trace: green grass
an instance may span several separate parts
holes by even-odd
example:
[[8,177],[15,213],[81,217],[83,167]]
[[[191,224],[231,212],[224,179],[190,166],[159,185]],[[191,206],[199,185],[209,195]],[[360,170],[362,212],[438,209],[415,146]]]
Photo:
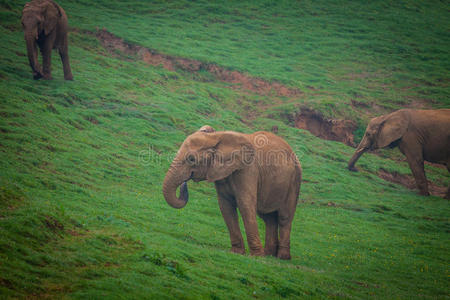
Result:
[[[364,127],[368,118],[382,112],[405,106],[449,107],[448,69],[449,65],[448,4],[436,1],[375,2],[367,3],[335,1],[224,2],[199,2],[95,1],[58,1],[68,12],[70,26],[75,29],[70,35],[70,55],[75,82],[64,82],[60,60],[53,53],[53,81],[32,81],[19,20],[23,1],[4,1],[0,2],[0,235],[0,296],[15,298],[185,298],[189,299],[358,298],[448,298],[449,201],[436,197],[421,197],[401,186],[384,181],[375,174],[379,168],[410,175],[407,163],[389,159],[399,155],[386,151],[380,156],[367,154],[359,160],[360,173],[347,172],[345,166],[354,149],[340,143],[321,140],[304,131],[290,127],[285,117],[304,105],[318,109],[327,116],[351,118]],[[186,136],[205,124],[222,129],[249,132],[279,126],[279,133],[293,147],[303,166],[304,176],[291,239],[292,261],[229,254],[228,234],[219,210],[213,185],[206,183],[189,183],[192,201],[182,210],[171,209],[162,198],[161,185],[171,159]],[[82,30],[94,31],[96,27],[105,28],[128,41],[165,53],[205,61],[301,89],[304,95],[297,98],[261,96],[242,90],[235,90],[205,74],[193,74],[183,71],[173,72],[147,65],[133,57],[115,56],[107,52],[95,38]],[[447,170],[426,166],[431,181],[447,187],[450,182]],[[350,106],[352,100],[368,104],[366,108]],[[260,233],[263,238],[264,226],[260,221]]]

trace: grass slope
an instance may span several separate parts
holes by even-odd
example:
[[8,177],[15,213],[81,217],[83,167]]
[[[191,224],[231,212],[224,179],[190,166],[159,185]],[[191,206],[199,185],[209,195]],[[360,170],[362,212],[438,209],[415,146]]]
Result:
[[[324,112],[364,120],[349,103],[354,100],[390,108],[408,105],[415,96],[423,106],[448,107],[448,23],[445,2],[375,2],[370,5],[337,1],[326,4],[319,2],[235,2],[231,4],[199,2],[148,3],[144,1],[59,1],[69,14],[71,28],[92,30],[103,27],[128,40],[166,53],[208,61],[270,80],[277,80],[304,90],[305,97],[298,99],[278,99],[230,89],[226,84],[210,80],[207,74],[192,74],[151,67],[133,57],[111,55],[90,35],[77,31],[72,32],[70,52],[75,82],[63,82],[61,63],[53,56],[53,81],[32,81],[19,20],[22,1],[3,1],[1,5],[0,48],[0,295],[5,297],[68,298],[149,298],[221,299],[306,297],[317,298],[381,298],[448,297],[448,279],[449,209],[447,200],[435,197],[424,198],[400,186],[383,181],[375,175],[379,167],[409,175],[407,164],[372,155],[361,157],[359,174],[348,172],[344,166],[354,150],[340,143],[321,140],[304,131],[289,127],[275,112],[292,110],[298,104],[308,104]],[[281,135],[291,144],[303,164],[304,176],[299,204],[293,225],[291,262],[230,254],[228,234],[219,211],[213,186],[207,183],[189,184],[192,201],[182,210],[171,209],[162,198],[161,184],[171,159],[186,136],[206,123],[216,128],[247,132],[279,126]],[[427,166],[430,179],[448,186],[449,178],[445,170]],[[250,123],[244,118],[249,111],[259,112]],[[261,111],[269,102],[281,106]]]

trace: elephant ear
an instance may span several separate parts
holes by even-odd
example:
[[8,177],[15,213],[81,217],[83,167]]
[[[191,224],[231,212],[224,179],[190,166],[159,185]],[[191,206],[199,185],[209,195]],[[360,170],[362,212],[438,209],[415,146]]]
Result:
[[45,35],[49,35],[48,34],[53,31],[56,26],[57,23],[61,16],[61,14],[58,7],[53,3],[49,1],[45,5],[43,13],[44,21],[44,25],[43,23]]
[[387,146],[393,142],[399,139],[404,135],[407,130],[409,122],[409,118],[405,114],[396,112],[388,115],[382,123],[378,134],[377,143],[377,148],[382,148]]
[[207,172],[207,180],[210,182],[214,182],[226,178],[236,171],[242,169],[253,162],[254,158],[254,148],[242,135],[230,132],[225,132],[220,135],[217,143],[214,148],[214,155]]

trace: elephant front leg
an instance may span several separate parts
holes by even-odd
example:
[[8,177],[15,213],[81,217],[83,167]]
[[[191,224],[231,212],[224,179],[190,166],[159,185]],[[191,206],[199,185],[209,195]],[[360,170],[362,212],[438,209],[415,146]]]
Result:
[[256,201],[247,201],[241,198],[238,202],[238,206],[243,220],[250,252],[251,255],[256,256],[264,256],[264,251],[260,239],[258,231],[258,227],[256,217]]
[[27,40],[27,48],[29,63],[32,70],[33,78],[33,79],[37,80],[41,78],[42,78],[42,71],[38,58],[38,48],[36,42],[34,41],[34,37],[30,38],[32,39],[31,41]]
[[51,72],[51,54],[53,46],[54,41],[54,37],[50,36],[42,43],[42,44],[40,48],[41,49],[43,68],[43,78],[47,80],[51,80],[52,79]]
[[424,163],[422,155],[416,154],[409,152],[405,151],[405,153],[407,160],[412,172],[416,182],[416,184],[419,190],[419,194],[422,195],[426,196],[430,195],[428,189],[428,184],[425,173],[424,168]]
[[228,229],[230,235],[231,245],[231,252],[241,254],[245,254],[245,248],[243,238],[240,230],[237,211],[235,206],[227,200],[219,195],[219,206],[223,217]]
[[51,72],[51,51],[45,51],[45,49],[42,53],[43,59],[43,78],[47,80],[51,80],[52,79]]

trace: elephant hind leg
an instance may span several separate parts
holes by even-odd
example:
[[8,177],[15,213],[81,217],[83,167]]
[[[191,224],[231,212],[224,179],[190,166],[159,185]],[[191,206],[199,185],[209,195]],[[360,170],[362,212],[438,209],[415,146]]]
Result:
[[287,260],[291,259],[290,250],[290,236],[291,230],[292,220],[288,220],[284,219],[283,221],[279,222],[279,230],[280,240],[277,253],[277,257],[281,259],[285,259]]
[[287,199],[286,206],[281,209],[278,213],[279,237],[279,242],[277,254],[277,258],[289,260],[291,259],[290,250],[290,236],[293,218],[295,213],[298,200],[299,191],[299,187],[292,185],[290,189]]
[[[447,192],[445,199],[446,199],[450,200],[450,187],[449,185]],[[448,172],[450,173],[450,158],[447,162],[447,164],[446,164]]]
[[63,66],[64,78],[66,80],[73,80],[73,76],[71,70],[69,61],[68,48],[66,44],[58,49]]
[[261,215],[261,216],[265,223],[265,243],[264,254],[268,256],[277,256],[278,244],[278,212],[272,212],[272,213]]

